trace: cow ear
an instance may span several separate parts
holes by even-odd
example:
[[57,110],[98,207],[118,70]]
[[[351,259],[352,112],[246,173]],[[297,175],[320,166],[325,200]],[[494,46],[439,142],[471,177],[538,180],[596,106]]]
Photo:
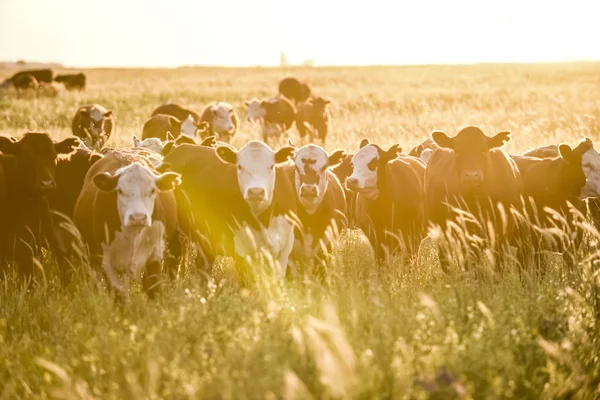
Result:
[[399,144],[394,144],[385,152],[381,155],[381,161],[383,162],[387,162],[396,159],[398,156],[402,151],[402,149]]
[[293,157],[295,153],[295,149],[292,147],[286,146],[278,150],[275,154],[275,163],[278,164],[285,162],[289,160],[289,158]]
[[94,164],[98,161],[103,158],[103,155],[101,154],[96,153],[92,153],[89,159],[90,162],[90,166]]
[[20,151],[21,147],[19,142],[15,142],[9,137],[4,136],[0,136],[0,151],[7,154],[18,154]]
[[488,140],[489,146],[490,149],[497,148],[502,146],[507,142],[510,140],[510,134],[512,134],[508,131],[502,131],[497,134]]
[[73,152],[79,145],[80,141],[79,138],[75,137],[71,137],[65,139],[60,142],[54,144],[55,150],[57,154],[69,154]]
[[156,186],[159,191],[165,191],[172,190],[178,187],[181,183],[181,175],[177,173],[173,172],[166,172],[157,177],[155,182]]
[[175,141],[174,143],[177,145],[186,144],[194,144],[196,143],[193,138],[191,138],[185,135],[180,135]]
[[167,141],[164,146],[162,152],[161,150],[161,155],[166,156],[173,148],[175,144],[175,142],[173,141]]
[[245,100],[244,103],[246,106],[249,106],[250,102],[251,101]]
[[140,144],[141,142],[134,133],[132,136],[132,139],[134,147],[140,147]]
[[104,112],[104,118],[109,118],[113,116],[113,112],[112,110],[108,110],[105,114]]
[[105,172],[96,174],[93,179],[95,185],[101,190],[105,192],[110,192],[115,190],[117,186],[119,177],[118,176],[114,176],[107,172]]
[[330,155],[329,156],[328,161],[328,165],[329,167],[333,167],[338,165],[343,161],[346,159],[347,155],[343,150],[336,150]]
[[202,121],[196,125],[198,131],[201,133],[207,130],[209,130],[208,129],[210,125],[209,123],[205,121]]
[[172,165],[169,163],[163,162],[154,168],[160,173],[164,173],[167,172],[172,171]]
[[569,162],[574,158],[573,151],[568,144],[560,144],[558,148],[560,156],[567,161]]
[[442,148],[453,149],[454,142],[454,138],[449,137],[445,132],[441,131],[433,131],[431,135],[431,137],[436,144]]
[[359,148],[361,148],[361,149],[367,145],[369,144],[369,140],[365,138],[366,139],[363,139],[360,143]]
[[169,141],[174,141],[175,139],[171,132],[169,131],[168,131],[166,136],[166,140]]
[[210,136],[206,138],[199,144],[202,146],[209,147],[213,147],[216,143],[216,136]]
[[233,150],[230,148],[226,146],[220,146],[216,148],[216,152],[219,157],[225,162],[233,164],[237,164],[237,153]]

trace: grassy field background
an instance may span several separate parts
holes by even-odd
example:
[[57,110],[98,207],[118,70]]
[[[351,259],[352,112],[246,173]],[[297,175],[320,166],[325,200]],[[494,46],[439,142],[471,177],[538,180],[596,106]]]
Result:
[[[282,285],[264,279],[255,290],[239,289],[229,260],[222,260],[214,277],[206,284],[199,273],[193,271],[181,279],[167,284],[158,300],[148,301],[142,293],[135,293],[129,303],[119,308],[84,267],[72,287],[61,289],[51,261],[47,259],[34,287],[25,290],[10,275],[0,281],[0,398],[199,398],[222,399],[389,398],[567,398],[588,399],[600,397],[600,282],[595,262],[598,239],[593,237],[576,271],[565,272],[558,257],[550,258],[543,274],[508,272],[498,274],[484,267],[476,271],[441,273],[431,243],[424,242],[420,259],[410,264],[375,265],[354,231],[345,235],[330,261],[331,283],[327,286],[310,279]],[[28,129],[47,131],[57,137],[69,136],[71,119],[79,105],[94,102],[116,111],[116,134],[109,145],[129,146],[132,134],[141,135],[142,125],[156,106],[171,100],[199,110],[211,100],[229,101],[245,119],[244,100],[276,94],[278,80],[291,74],[309,80],[316,93],[332,99],[332,121],[326,148],[355,151],[364,136],[383,147],[398,143],[407,151],[437,128],[454,135],[462,125],[477,125],[489,134],[505,129],[514,132],[506,149],[513,154],[534,146],[564,142],[574,145],[585,136],[600,140],[600,63],[395,67],[303,69],[224,69],[214,68],[87,70],[88,88],[84,93],[59,90],[56,96],[0,92],[0,133],[18,136]],[[233,144],[238,147],[260,135],[257,127],[243,122]]]

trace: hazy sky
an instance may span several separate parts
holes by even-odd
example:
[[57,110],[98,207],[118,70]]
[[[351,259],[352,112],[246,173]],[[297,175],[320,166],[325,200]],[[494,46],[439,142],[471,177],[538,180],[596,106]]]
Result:
[[550,61],[600,59],[600,1],[596,0],[410,0],[297,0],[167,0],[0,0],[0,60],[58,61],[70,66],[146,66],[211,65],[278,65],[280,51],[284,51],[291,63],[298,63],[305,59],[313,59],[317,65],[433,63],[462,63],[493,61]]

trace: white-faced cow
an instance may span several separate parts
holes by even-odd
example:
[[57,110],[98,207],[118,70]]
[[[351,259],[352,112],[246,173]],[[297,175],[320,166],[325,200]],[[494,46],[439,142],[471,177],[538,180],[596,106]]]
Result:
[[208,129],[200,134],[202,139],[206,138],[208,136],[216,136],[218,140],[228,144],[237,131],[239,123],[239,118],[236,111],[229,103],[223,102],[212,102],[205,107],[200,117],[200,121],[208,123]]
[[261,123],[262,133],[262,140],[266,143],[268,138],[280,136],[291,128],[296,118],[296,109],[290,100],[282,96],[278,96],[267,100],[260,100],[256,98],[244,102],[248,108],[247,121],[252,122],[256,121]]
[[72,129],[73,135],[78,137],[84,142],[86,146],[92,150],[98,151],[102,149],[111,136],[114,127],[115,119],[113,112],[98,104],[82,105],[77,111],[72,122]]

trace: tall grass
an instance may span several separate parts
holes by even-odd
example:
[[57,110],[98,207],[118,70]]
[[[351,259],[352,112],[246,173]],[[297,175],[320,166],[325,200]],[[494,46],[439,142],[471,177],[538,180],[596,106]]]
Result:
[[[565,269],[560,255],[549,253],[537,274],[537,266],[496,268],[487,264],[484,256],[473,269],[450,268],[446,274],[439,267],[434,241],[424,240],[417,259],[378,265],[357,231],[347,231],[329,260],[327,284],[308,276],[280,284],[271,279],[259,263],[253,267],[259,278],[251,288],[239,288],[231,259],[219,259],[208,281],[190,265],[180,279],[167,281],[157,299],[149,301],[137,286],[128,302],[117,306],[94,271],[82,266],[68,287],[61,288],[55,262],[47,254],[32,286],[24,287],[9,269],[0,281],[0,398],[228,398],[302,398],[595,398],[600,387],[600,283],[597,248],[598,234],[587,221],[579,221],[587,236],[574,270]],[[16,135],[26,128],[43,128],[60,137],[69,134],[70,118],[79,104],[96,101],[116,111],[118,128],[112,145],[125,145],[158,103],[173,100],[200,108],[207,101],[220,99],[232,102],[243,116],[243,99],[275,93],[278,78],[292,73],[309,79],[317,92],[333,98],[331,135],[327,147],[355,150],[363,136],[383,146],[398,142],[406,148],[423,140],[433,128],[453,133],[462,125],[476,124],[488,132],[510,129],[515,133],[507,149],[513,153],[537,145],[563,141],[573,144],[586,134],[597,140],[600,110],[598,64],[423,67],[302,70],[249,69],[87,70],[90,87],[85,93],[62,91],[55,97],[0,95],[0,131]],[[235,144],[259,137],[256,128],[243,124]],[[469,237],[470,242],[486,244],[482,238]]]

